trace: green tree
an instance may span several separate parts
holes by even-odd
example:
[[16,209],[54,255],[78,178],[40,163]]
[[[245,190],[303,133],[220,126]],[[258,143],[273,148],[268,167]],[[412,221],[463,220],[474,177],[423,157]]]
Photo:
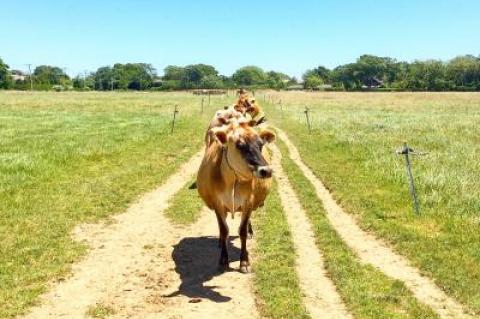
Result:
[[291,80],[291,78],[286,74],[279,72],[274,71],[270,71],[266,73],[266,83],[267,87],[275,89],[283,89],[287,87]]
[[315,75],[322,80],[323,83],[331,83],[332,79],[332,71],[327,68],[323,66],[317,66],[319,67],[309,70],[308,70],[304,73],[303,77],[304,83],[306,78],[310,77],[311,75]]
[[470,55],[460,56],[456,57],[448,62],[446,66],[446,76],[449,82],[451,80],[452,85],[460,89],[480,89],[480,58]]
[[177,81],[181,81],[185,76],[185,68],[177,66],[170,65],[164,68],[164,74],[162,78],[162,79],[166,81],[172,81],[170,80]]
[[70,79],[67,74],[65,74],[61,68],[54,66],[45,65],[41,65],[36,67],[33,73],[34,78],[36,83],[47,87],[55,85],[62,85],[64,86],[69,84]]
[[264,71],[260,68],[256,66],[246,66],[239,69],[232,75],[232,79],[236,85],[243,86],[261,86],[265,84],[267,77]]
[[219,88],[223,87],[223,78],[219,76],[218,72],[213,66],[204,64],[194,64],[183,67],[169,65],[165,68],[163,78],[162,76],[163,83],[162,87],[165,89],[180,89],[203,88]]
[[185,68],[177,66],[169,65],[164,70],[164,74],[162,78],[162,89],[167,90],[174,90],[181,89],[181,86],[182,80],[185,76]]
[[9,67],[6,63],[5,64],[1,58],[0,59],[0,89],[7,89],[11,87],[12,83],[11,75],[10,74]]
[[144,90],[152,87],[154,79],[156,78],[156,71],[150,64],[142,63],[132,63],[122,64],[118,63],[111,67],[108,66],[99,68],[95,73],[94,78],[94,85],[95,89],[100,90],[122,89],[123,90]]
[[379,81],[387,83],[391,81],[394,76],[395,71],[392,71],[396,62],[394,59],[387,57],[381,57],[370,55],[362,55],[357,61],[354,66],[354,70],[353,75],[356,79],[364,85],[370,87],[377,85]]
[[93,74],[84,75],[86,74],[80,74],[73,78],[72,80],[72,84],[74,89],[84,90],[90,90],[95,88],[95,75]]
[[94,88],[97,90],[108,90],[117,88],[115,86],[117,83],[114,76],[115,76],[113,70],[110,66],[104,66],[106,67],[101,67],[95,72],[94,79]]
[[113,68],[114,77],[118,82],[118,88],[122,89],[139,90],[144,90],[150,88],[152,85],[156,72],[152,65],[144,63],[129,63],[125,64],[115,64]]
[[221,78],[216,75],[209,75],[202,78],[200,86],[201,88],[210,89],[216,89],[223,88],[223,82]]
[[447,83],[445,79],[445,73],[446,69],[444,63],[438,60],[429,60],[425,61],[415,61],[409,65],[408,70],[408,81],[407,88],[415,90],[427,90],[438,91],[448,89]]
[[[182,79],[182,88],[202,88],[202,85],[209,84],[218,83],[218,72],[213,66],[202,64],[197,64],[193,65],[189,65],[185,67],[185,73]],[[206,81],[207,77],[209,79]]]
[[339,66],[334,69],[332,73],[332,77],[334,81],[335,86],[343,87],[347,91],[355,89],[362,87],[361,86],[360,80],[356,77],[355,73],[356,71],[356,67],[354,63],[350,63],[352,64],[347,64]]
[[322,78],[316,74],[312,73],[310,74],[308,74],[304,79],[304,88],[309,89],[318,89],[324,82]]

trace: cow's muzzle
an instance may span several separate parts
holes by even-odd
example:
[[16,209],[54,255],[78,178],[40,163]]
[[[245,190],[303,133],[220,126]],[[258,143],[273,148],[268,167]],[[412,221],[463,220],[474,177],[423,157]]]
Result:
[[273,170],[272,169],[270,166],[258,166],[255,171],[255,176],[258,178],[270,178],[272,175]]

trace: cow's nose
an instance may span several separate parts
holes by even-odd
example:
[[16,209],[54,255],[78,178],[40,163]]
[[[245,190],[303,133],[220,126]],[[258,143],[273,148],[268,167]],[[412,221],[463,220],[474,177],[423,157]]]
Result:
[[259,178],[270,178],[272,175],[272,169],[268,166],[259,166],[257,170]]

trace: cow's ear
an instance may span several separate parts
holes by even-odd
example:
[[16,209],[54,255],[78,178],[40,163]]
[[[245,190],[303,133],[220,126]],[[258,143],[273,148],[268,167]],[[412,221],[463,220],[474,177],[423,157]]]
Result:
[[262,130],[259,135],[262,140],[267,143],[272,143],[274,140],[275,142],[276,134],[269,130]]
[[225,144],[227,141],[227,134],[226,130],[220,127],[216,127],[211,129],[213,134],[214,134],[216,138],[221,144]]

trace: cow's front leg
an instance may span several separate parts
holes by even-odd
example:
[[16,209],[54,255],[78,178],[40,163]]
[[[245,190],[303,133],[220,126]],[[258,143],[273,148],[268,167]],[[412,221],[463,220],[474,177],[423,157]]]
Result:
[[248,225],[248,230],[249,238],[252,239],[254,235],[253,226],[252,228],[251,220],[249,220]]
[[239,230],[239,234],[241,241],[240,265],[240,272],[245,273],[249,273],[250,271],[250,265],[246,242],[247,243],[248,230],[250,223],[249,219],[250,219],[251,212],[245,212],[242,214],[242,218]]
[[218,211],[215,211],[219,228],[219,245],[221,250],[219,262],[219,270],[224,271],[228,269],[229,267],[228,244],[229,236],[229,230],[228,225],[226,221],[226,213]]

